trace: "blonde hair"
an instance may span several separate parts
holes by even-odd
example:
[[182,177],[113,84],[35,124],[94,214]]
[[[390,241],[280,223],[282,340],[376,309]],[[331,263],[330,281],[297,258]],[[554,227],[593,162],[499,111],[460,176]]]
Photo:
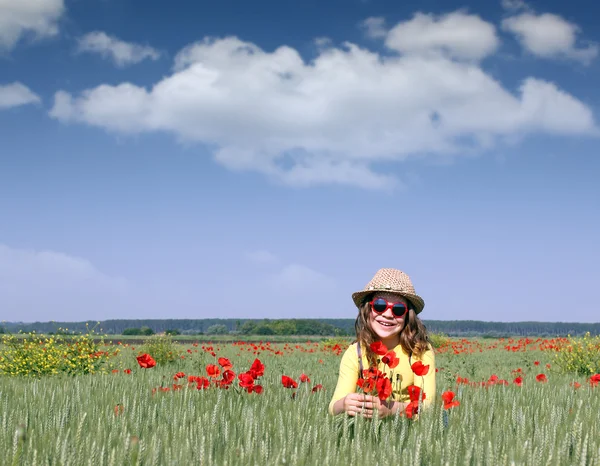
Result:
[[[419,357],[430,348],[426,327],[418,317],[411,302],[407,300],[409,308],[403,320],[404,325],[399,335],[400,340],[400,344],[404,351],[411,355]],[[363,301],[362,305],[358,308],[359,312],[355,322],[355,328],[357,341],[365,350],[369,366],[377,365],[377,355],[371,351],[370,345],[380,339],[371,327],[370,322],[371,307],[369,302],[372,297],[368,296]]]

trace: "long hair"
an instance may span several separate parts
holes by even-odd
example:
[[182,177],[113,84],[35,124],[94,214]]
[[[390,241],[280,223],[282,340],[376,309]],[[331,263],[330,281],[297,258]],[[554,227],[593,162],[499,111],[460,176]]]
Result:
[[[419,358],[430,347],[426,327],[418,317],[411,302],[407,300],[409,308],[403,319],[403,326],[399,336],[400,340],[400,344],[404,351]],[[370,345],[379,339],[371,327],[370,322],[371,307],[369,302],[370,300],[367,296],[359,308],[359,312],[355,322],[355,327],[357,342],[365,348],[366,356],[370,366],[377,366],[377,355],[371,351]]]

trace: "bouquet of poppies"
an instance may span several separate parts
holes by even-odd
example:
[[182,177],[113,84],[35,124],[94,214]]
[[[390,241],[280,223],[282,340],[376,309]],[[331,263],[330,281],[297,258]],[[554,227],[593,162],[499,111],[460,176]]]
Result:
[[[385,372],[381,371],[378,367],[371,367],[362,371],[362,378],[359,378],[357,382],[358,387],[366,394],[376,396],[382,401],[388,400],[392,393],[392,382]],[[376,354],[382,356],[381,361],[383,364],[391,369],[395,368],[400,363],[398,358],[393,350],[388,350],[382,342],[375,342],[370,345],[371,350]]]
[[[365,394],[376,396],[382,401],[388,401],[392,394],[392,387],[393,371],[390,371],[390,377],[383,371],[376,367],[371,367],[362,371],[362,378],[358,378],[357,385]],[[407,418],[412,419],[418,412],[421,404],[426,398],[425,392],[418,386],[413,384],[407,387],[407,390],[410,400],[403,413]],[[380,341],[370,344],[371,350],[382,358],[378,362],[382,362],[385,368],[393,369],[399,365],[399,359],[393,350],[388,350],[386,346]],[[411,365],[412,372],[417,376],[424,377],[429,371],[429,365],[424,365],[421,361],[417,361]]]

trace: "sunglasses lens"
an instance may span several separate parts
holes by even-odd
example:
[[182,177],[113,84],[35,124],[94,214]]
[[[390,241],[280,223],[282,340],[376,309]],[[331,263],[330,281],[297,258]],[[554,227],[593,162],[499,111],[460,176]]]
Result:
[[373,301],[373,305],[372,306],[374,311],[380,313],[386,312],[385,311],[387,307],[387,302],[383,299],[380,298]]
[[392,309],[393,314],[397,317],[404,315],[407,309],[405,305],[401,303],[398,303],[394,305]]

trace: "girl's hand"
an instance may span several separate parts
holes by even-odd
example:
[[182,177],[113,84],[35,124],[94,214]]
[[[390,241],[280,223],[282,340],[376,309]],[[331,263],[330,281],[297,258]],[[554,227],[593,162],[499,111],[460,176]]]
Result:
[[379,418],[383,418],[391,415],[395,415],[403,412],[408,404],[408,402],[391,401],[380,401],[377,397],[377,407],[379,415]]
[[343,400],[343,411],[350,416],[363,416],[367,418],[373,418],[374,408],[380,406],[380,400],[376,397],[360,393],[349,393]]

